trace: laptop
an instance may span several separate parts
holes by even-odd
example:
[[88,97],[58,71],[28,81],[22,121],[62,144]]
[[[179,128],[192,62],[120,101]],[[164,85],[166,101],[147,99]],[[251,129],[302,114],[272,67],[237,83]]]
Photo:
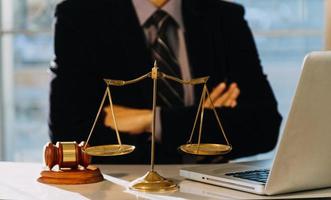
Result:
[[315,52],[310,53],[305,57],[300,77],[286,123],[277,145],[275,155],[273,160],[230,163],[213,165],[205,165],[180,169],[180,175],[188,179],[239,190],[262,195],[272,195],[321,188],[331,187],[331,51]]

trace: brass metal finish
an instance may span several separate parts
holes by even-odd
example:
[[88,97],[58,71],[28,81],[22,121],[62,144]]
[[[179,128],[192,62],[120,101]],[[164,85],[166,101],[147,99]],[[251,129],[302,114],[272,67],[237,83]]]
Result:
[[[197,155],[216,155],[225,154],[231,151],[232,147],[229,142],[227,138],[224,130],[216,110],[210,97],[210,95],[205,82],[204,85],[199,104],[194,123],[191,133],[190,137],[186,145],[183,145],[179,147],[179,149],[186,153]],[[225,140],[227,144],[226,145],[222,144],[215,144],[201,143],[202,129],[203,120],[204,116],[204,111],[205,109],[203,105],[206,100],[206,99],[211,102],[212,109],[218,124]],[[192,140],[199,116],[200,116],[198,139],[197,143],[196,144],[192,143]]]
[[[86,143],[83,149],[83,151],[92,156],[114,156],[127,154],[132,152],[135,148],[134,146],[126,145],[121,143],[119,132],[117,126],[116,117],[114,112],[110,89],[110,86],[123,86],[136,83],[150,77],[153,81],[153,105],[152,112],[153,116],[152,120],[151,157],[150,171],[145,174],[144,176],[133,181],[130,185],[130,189],[143,192],[172,192],[178,190],[178,186],[171,181],[166,179],[158,174],[154,169],[155,145],[155,125],[157,93],[157,79],[167,79],[171,81],[174,81],[180,84],[187,84],[194,85],[203,84],[203,89],[191,134],[187,144],[180,146],[179,149],[186,153],[198,155],[215,155],[224,154],[230,152],[232,148],[226,136],[215,108],[209,94],[206,84],[209,78],[210,77],[204,77],[188,80],[183,80],[158,71],[158,68],[155,61],[151,72],[134,79],[125,81],[121,80],[104,79],[107,86],[98,111]],[[118,144],[110,145],[105,145],[90,147],[86,147],[91,136],[100,113],[107,97],[108,96],[110,103],[111,112],[114,123]],[[211,101],[210,102],[219,126],[227,144],[215,144],[201,143],[202,129],[204,114],[204,102],[207,100]],[[199,118],[200,118],[198,139],[197,143],[192,143],[193,136]]]
[[232,149],[232,147],[228,145],[218,144],[206,143],[202,143],[200,144],[190,144],[182,145],[178,148],[184,152],[189,154],[200,155],[216,155],[225,154],[231,151]]
[[209,77],[208,76],[206,77],[202,77],[194,79],[188,80],[183,80],[176,77],[165,74],[161,72],[159,72],[159,77],[162,78],[168,79],[179,83],[182,84],[189,84],[191,85],[204,84],[208,81]]
[[124,155],[132,152],[133,150],[134,152],[135,147],[130,145],[126,145],[122,144],[123,145],[104,145],[88,147],[85,150],[84,148],[84,152],[92,156],[113,156]]
[[151,171],[154,171],[154,167],[155,149],[155,135],[156,123],[155,125],[156,117],[156,102],[157,84],[158,72],[158,68],[155,60],[152,70],[151,77],[153,80],[153,97],[152,114],[153,118],[152,119],[152,135],[151,152]]
[[63,151],[63,162],[73,162],[75,163],[77,161],[76,156],[76,149],[75,142],[61,142]]
[[132,182],[131,183],[129,188],[136,191],[145,192],[155,192],[159,193],[168,192],[174,192],[178,190],[178,185],[173,182],[164,178],[154,171],[149,171],[142,177],[137,179]]
[[151,74],[151,78],[153,79],[153,108],[152,115],[153,113],[152,128],[152,133],[151,154],[151,170],[144,175],[144,176],[133,181],[130,185],[130,189],[142,192],[156,192],[160,193],[165,192],[170,192],[177,191],[178,189],[177,185],[175,184],[170,180],[168,180],[158,174],[154,169],[155,147],[155,127],[156,107],[156,103],[157,97],[156,99],[157,89],[157,80],[159,77],[160,73],[158,72],[158,68],[156,64],[156,62],[154,62],[154,66],[153,66]]
[[[100,105],[95,119],[91,129],[87,140],[86,143],[82,149],[82,151],[83,151],[88,154],[94,156],[114,156],[127,154],[132,152],[135,148],[134,146],[122,144],[117,126],[117,123],[113,107],[113,104],[111,95],[110,88],[109,88],[111,84],[121,86],[126,84],[130,84],[140,80],[139,78],[134,80],[126,82],[127,81],[116,80],[112,80],[104,79],[104,80],[107,85],[107,87],[103,97]],[[101,111],[104,105],[105,101],[107,97],[108,97],[110,104],[111,112],[114,123],[118,144],[110,145],[104,145],[87,147],[88,143],[90,139]],[[148,77],[146,74],[144,77]]]
[[155,147],[155,128],[156,106],[156,102],[157,84],[157,80],[160,74],[157,67],[157,66],[155,61],[153,69],[152,67],[151,77],[153,80],[153,109],[152,114],[153,112],[152,129],[152,133],[151,154],[151,171],[147,172],[144,176],[133,181],[130,185],[130,189],[142,192],[173,192],[178,190],[178,189],[177,185],[170,180],[168,180],[158,174],[154,169]]
[[126,81],[122,80],[104,79],[104,81],[105,81],[107,85],[118,86],[123,86],[136,83],[145,79],[151,77],[151,72],[148,73],[135,79],[130,80]]

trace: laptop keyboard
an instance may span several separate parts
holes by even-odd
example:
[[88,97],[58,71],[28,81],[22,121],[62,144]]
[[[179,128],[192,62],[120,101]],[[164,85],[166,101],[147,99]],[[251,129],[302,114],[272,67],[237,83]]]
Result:
[[266,183],[269,173],[270,170],[268,169],[263,169],[259,170],[255,170],[247,171],[238,172],[228,173],[224,175],[230,176],[237,177],[235,178],[247,179],[253,181],[261,182],[262,183]]

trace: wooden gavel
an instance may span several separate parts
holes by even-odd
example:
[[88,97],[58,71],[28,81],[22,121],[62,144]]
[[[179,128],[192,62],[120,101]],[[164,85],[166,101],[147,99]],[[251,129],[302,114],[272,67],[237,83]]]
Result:
[[56,165],[58,165],[59,169],[64,168],[66,168],[77,169],[79,165],[80,165],[85,168],[90,164],[91,160],[91,156],[90,156],[83,151],[83,148],[85,144],[86,143],[82,142],[78,145],[75,141],[71,142],[57,142],[56,145],[51,144],[53,143],[48,142],[44,147],[44,163],[48,166],[50,170]]

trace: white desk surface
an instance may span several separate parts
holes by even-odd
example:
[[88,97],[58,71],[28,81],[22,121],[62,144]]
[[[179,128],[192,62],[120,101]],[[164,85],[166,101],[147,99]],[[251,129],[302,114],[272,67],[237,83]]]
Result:
[[128,183],[136,178],[140,177],[146,173],[149,169],[149,165],[99,165],[100,168],[106,180],[98,183],[78,185],[52,185],[42,184],[36,181],[43,167],[41,163],[28,163],[0,162],[0,199],[45,199],[49,200],[54,199],[58,200],[95,199],[101,200],[106,199],[122,200],[121,199],[129,200],[132,199],[138,200],[143,199],[160,199],[179,200],[192,199],[196,200],[201,199],[207,200],[216,199],[256,199],[279,198],[285,199],[296,198],[302,198],[331,197],[331,189],[317,190],[270,197],[251,194],[224,188],[186,180],[179,176],[179,169],[185,165],[156,165],[155,170],[164,177],[170,178],[179,184],[180,188],[178,192],[162,194],[154,194],[134,192],[127,189]]

